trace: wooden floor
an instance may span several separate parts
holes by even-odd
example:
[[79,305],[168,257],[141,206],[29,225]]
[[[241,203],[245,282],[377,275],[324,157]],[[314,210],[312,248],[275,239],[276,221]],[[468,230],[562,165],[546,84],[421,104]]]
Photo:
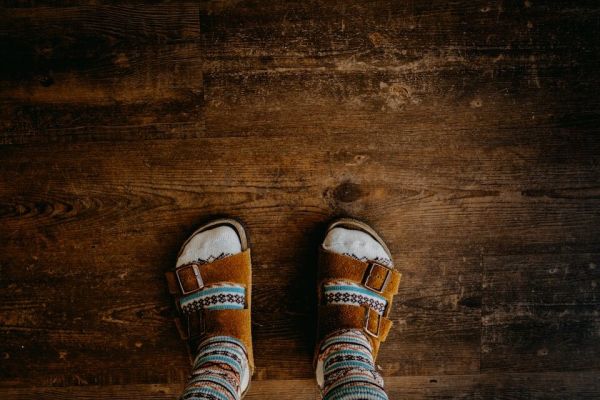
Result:
[[185,351],[170,320],[171,307],[162,272],[173,266],[179,245],[199,224],[215,214],[235,215],[246,223],[253,247],[255,299],[253,321],[257,371],[249,399],[315,399],[311,362],[315,317],[314,284],[315,250],[327,221],[344,214],[369,221],[387,240],[404,277],[393,313],[395,325],[379,361],[392,399],[599,399],[600,391],[600,3],[595,1],[281,0],[166,1],[10,0],[0,12],[0,379],[1,399],[173,399],[180,391],[189,369]]

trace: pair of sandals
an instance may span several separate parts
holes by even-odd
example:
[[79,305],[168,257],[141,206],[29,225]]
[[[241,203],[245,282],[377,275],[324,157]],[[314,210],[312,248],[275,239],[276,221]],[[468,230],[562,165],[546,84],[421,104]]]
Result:
[[[181,337],[187,344],[191,356],[201,341],[213,336],[228,336],[236,338],[244,344],[247,351],[250,374],[254,373],[254,362],[251,329],[251,302],[252,274],[250,250],[245,230],[238,221],[231,219],[218,219],[204,225],[194,232],[181,248],[178,257],[189,242],[198,234],[222,226],[229,226],[235,230],[241,244],[241,252],[209,263],[186,263],[166,273],[169,291],[174,297],[178,315],[175,322]],[[393,268],[373,261],[362,261],[349,256],[329,251],[320,246],[317,285],[318,307],[317,345],[315,352],[315,368],[321,341],[329,335],[341,329],[358,329],[363,331],[371,343],[375,360],[381,343],[385,341],[393,322],[388,318],[392,305],[393,297],[398,291],[401,274]],[[180,301],[182,297],[202,291],[204,287],[226,283],[240,285],[245,288],[245,307],[241,309],[227,309],[182,311]],[[333,281],[345,281],[359,285],[385,298],[387,302],[385,310],[381,313],[365,305],[327,304],[323,298],[323,285]],[[371,227],[364,223],[353,219],[344,218],[335,221],[328,226],[327,233],[333,229],[338,227],[365,232],[379,243],[392,260],[391,253],[382,239]]]

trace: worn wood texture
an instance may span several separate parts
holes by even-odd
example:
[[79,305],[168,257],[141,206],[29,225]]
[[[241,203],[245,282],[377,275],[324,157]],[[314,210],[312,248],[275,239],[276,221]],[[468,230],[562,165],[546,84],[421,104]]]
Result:
[[0,29],[0,52],[4,55],[0,70],[0,97],[3,104],[0,113],[2,120],[0,142],[5,143],[30,143],[54,141],[133,139],[198,137],[204,133],[202,113],[203,86],[197,3],[177,4],[72,5],[65,7],[8,8],[2,11]]
[[250,398],[314,399],[311,362],[314,328],[314,282],[315,250],[326,222],[340,214],[370,221],[386,238],[405,277],[392,313],[396,324],[379,360],[392,399],[492,398],[511,399],[600,398],[600,298],[600,140],[599,3],[592,1],[278,1],[125,2],[68,0],[58,2],[13,0],[0,10],[0,240],[0,398],[49,398],[164,399],[176,397],[188,373],[187,356],[169,320],[171,306],[161,273],[173,264],[179,245],[199,223],[216,214],[232,215],[246,222],[253,248],[255,293],[253,322],[257,371]]
[[[391,399],[485,399],[491,398],[504,400],[519,398],[538,399],[596,398],[600,387],[596,374],[588,372],[541,373],[476,375],[412,376],[387,378],[388,394]],[[108,398],[116,400],[126,400],[137,398],[154,400],[173,399],[182,389],[182,385],[174,384],[130,385],[16,388],[3,390],[4,394],[15,400],[29,399],[33,396],[39,400],[83,398]],[[288,400],[314,400],[319,398],[312,380],[271,380],[254,382],[245,400],[251,400],[269,398]],[[289,391],[292,386],[295,391]]]

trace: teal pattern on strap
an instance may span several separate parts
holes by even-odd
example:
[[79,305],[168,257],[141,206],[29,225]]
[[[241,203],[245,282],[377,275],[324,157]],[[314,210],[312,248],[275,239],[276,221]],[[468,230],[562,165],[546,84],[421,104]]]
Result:
[[245,297],[246,289],[242,286],[234,284],[216,284],[204,288],[198,292],[185,296],[180,299],[180,303],[183,313],[188,313],[202,309],[211,310],[240,309],[245,309]]
[[339,304],[346,305],[365,306],[375,310],[378,314],[383,315],[387,305],[387,300],[378,294],[354,283],[338,282],[331,282],[325,284],[323,287],[323,294],[326,304]]

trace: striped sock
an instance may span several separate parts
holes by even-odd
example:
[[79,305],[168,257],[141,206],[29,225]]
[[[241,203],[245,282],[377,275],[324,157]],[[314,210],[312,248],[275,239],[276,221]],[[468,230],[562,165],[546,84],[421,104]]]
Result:
[[373,359],[371,345],[369,341],[361,331],[356,329],[338,331],[323,341],[320,348],[319,361],[322,365],[324,377],[322,392],[324,400],[389,400],[383,388],[383,379],[376,369]]
[[222,400],[239,400],[241,396],[241,390],[243,374],[248,372],[248,362],[245,348],[241,342],[235,338],[224,336],[215,336],[203,341],[198,347],[198,353],[194,362],[193,371],[180,400],[199,399]]
[[[193,367],[193,371],[180,400],[204,399],[215,400],[239,400],[242,392],[249,383],[249,369],[247,355],[245,347],[238,339],[226,336],[215,336],[207,339],[199,344]],[[216,284],[208,286],[196,293],[181,298],[180,302],[183,313],[188,313],[203,309],[207,310],[244,309],[245,305],[245,288],[239,285],[231,284]]]

